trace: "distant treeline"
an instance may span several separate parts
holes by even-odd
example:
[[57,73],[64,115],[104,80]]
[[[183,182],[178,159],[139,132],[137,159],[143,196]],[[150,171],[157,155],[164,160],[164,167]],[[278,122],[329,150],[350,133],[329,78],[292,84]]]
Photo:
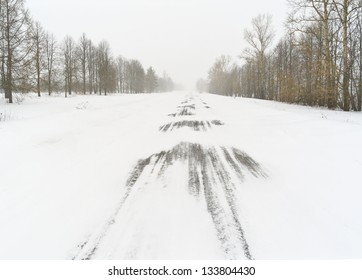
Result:
[[173,90],[174,82],[165,74],[159,78],[151,66],[146,72],[141,63],[136,59],[128,60],[121,56],[114,58],[109,44],[106,40],[96,44],[84,34],[76,41],[68,35],[62,42],[57,42],[54,35],[45,31],[39,22],[34,22],[24,4],[24,0],[0,0],[0,56],[1,60],[0,75],[0,90],[4,92],[7,99],[12,103],[14,92],[28,93],[36,91],[40,97],[42,92],[50,93],[55,92],[65,92],[65,96],[74,93],[105,94],[113,92],[123,93],[164,92]]
[[286,35],[275,45],[273,40],[275,35],[271,22],[271,17],[266,15],[260,15],[253,19],[251,29],[244,32],[244,38],[249,46],[241,54],[243,65],[239,66],[231,63],[231,58],[226,56],[219,57],[209,71],[208,81],[198,80],[198,90],[205,90],[205,84],[211,93],[226,95],[232,95],[272,100],[316,106],[325,106],[332,109],[340,108],[346,111],[362,111],[362,9],[360,0],[289,0],[290,12],[286,25],[287,29]]

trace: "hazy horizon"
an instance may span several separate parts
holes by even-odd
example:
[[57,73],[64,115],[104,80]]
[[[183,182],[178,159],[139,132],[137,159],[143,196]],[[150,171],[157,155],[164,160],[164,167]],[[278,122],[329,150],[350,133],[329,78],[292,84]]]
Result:
[[40,22],[45,30],[55,34],[59,43],[66,35],[70,35],[77,41],[83,32],[96,43],[102,40],[109,41],[114,57],[121,55],[130,59],[134,58],[140,60],[145,67],[153,66],[160,76],[165,70],[177,84],[181,84],[187,89],[193,89],[198,78],[206,78],[208,70],[218,56],[225,54],[236,58],[246,45],[243,39],[243,30],[251,26],[251,19],[259,14],[267,13],[273,15],[273,25],[277,32],[276,41],[283,32],[283,24],[286,17],[287,7],[285,0],[269,1],[258,0],[246,5],[236,0],[151,0],[124,0],[120,1],[114,0],[27,0],[26,4],[35,20]]

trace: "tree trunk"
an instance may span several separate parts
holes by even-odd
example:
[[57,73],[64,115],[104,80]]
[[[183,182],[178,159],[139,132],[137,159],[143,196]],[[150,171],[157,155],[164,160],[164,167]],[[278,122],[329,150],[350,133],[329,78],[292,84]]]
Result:
[[336,99],[334,93],[334,87],[332,84],[331,69],[332,71],[332,59],[330,47],[329,25],[328,3],[328,1],[324,0],[324,17],[323,21],[324,33],[325,48],[326,60],[326,69],[325,67],[326,82],[327,104],[328,108],[332,109],[336,107]]
[[38,97],[41,97],[40,80],[40,67],[39,58],[39,54],[37,54],[38,58],[37,59],[37,89]]
[[342,84],[343,92],[343,110],[345,111],[349,111],[350,109],[350,102],[349,85],[350,73],[348,67],[349,69],[348,58],[348,0],[344,0],[343,13],[343,22],[342,20],[343,26],[343,80]]
[[50,97],[52,91],[51,80],[51,71],[49,71],[48,74],[48,91]]

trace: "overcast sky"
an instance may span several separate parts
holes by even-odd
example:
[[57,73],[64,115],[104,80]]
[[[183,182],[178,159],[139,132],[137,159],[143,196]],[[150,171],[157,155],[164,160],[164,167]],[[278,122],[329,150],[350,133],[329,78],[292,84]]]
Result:
[[63,40],[64,36],[69,34],[77,40],[83,32],[96,43],[104,39],[110,42],[112,50],[114,56],[122,55],[127,58],[138,58],[145,67],[153,66],[160,76],[165,71],[172,77],[175,82],[183,84],[187,88],[194,87],[197,79],[201,77],[206,78],[208,70],[218,56],[225,54],[237,57],[245,46],[243,39],[243,30],[249,27],[252,18],[262,13],[272,14],[275,29],[280,36],[283,32],[283,24],[286,18],[287,8],[286,0],[253,0],[249,1],[235,0],[27,0],[26,4],[35,20],[40,21],[46,30],[54,33],[59,41]]

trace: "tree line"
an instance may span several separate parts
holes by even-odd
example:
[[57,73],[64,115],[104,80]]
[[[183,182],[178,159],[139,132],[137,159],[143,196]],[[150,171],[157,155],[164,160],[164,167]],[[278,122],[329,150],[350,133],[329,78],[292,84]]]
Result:
[[231,57],[222,56],[217,59],[209,71],[208,81],[198,80],[198,90],[203,90],[207,81],[209,91],[216,94],[240,96],[316,106],[325,106],[332,109],[339,108],[345,111],[361,111],[362,105],[362,0],[289,0],[290,11],[286,25],[286,33],[278,42],[274,42],[275,34],[272,25],[272,18],[267,15],[260,15],[253,18],[251,28],[244,31],[244,39],[249,46],[243,51],[240,57],[243,62],[241,66],[232,63]]
[[58,42],[53,34],[45,31],[39,22],[34,21],[26,7],[24,0],[0,0],[0,90],[5,93],[5,98],[12,104],[14,92],[26,93],[35,91],[40,98],[42,92],[46,92],[50,95],[54,92],[65,92],[65,97],[74,93],[90,94],[127,93],[159,92],[172,91],[174,87],[172,79],[166,74],[159,78],[151,66],[146,71],[138,60],[134,59],[129,60],[121,56],[113,57],[110,45],[106,40],[96,44],[84,34],[76,41],[70,36],[66,36],[63,41]]

